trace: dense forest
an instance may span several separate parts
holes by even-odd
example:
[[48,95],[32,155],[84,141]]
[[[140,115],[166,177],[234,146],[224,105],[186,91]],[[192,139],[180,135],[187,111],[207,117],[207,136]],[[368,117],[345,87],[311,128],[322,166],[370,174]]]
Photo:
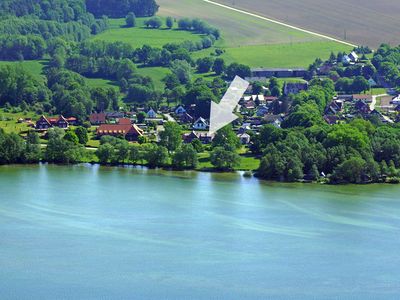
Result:
[[125,17],[128,13],[132,12],[139,17],[152,16],[158,11],[158,7],[157,3],[153,0],[86,0],[86,4],[88,11],[98,17],[105,15],[110,17],[117,18]]

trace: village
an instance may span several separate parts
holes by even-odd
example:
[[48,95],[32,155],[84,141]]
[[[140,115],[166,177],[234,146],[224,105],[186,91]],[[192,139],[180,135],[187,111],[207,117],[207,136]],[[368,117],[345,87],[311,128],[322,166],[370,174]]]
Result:
[[[186,106],[181,103],[173,107],[163,105],[157,110],[150,107],[134,107],[129,111],[122,109],[118,111],[94,112],[89,115],[88,122],[80,122],[73,116],[65,117],[61,115],[57,117],[41,115],[35,122],[31,118],[19,119],[17,123],[25,123],[30,127],[35,129],[45,140],[48,129],[55,127],[66,129],[78,125],[85,125],[90,133],[91,146],[95,146],[102,136],[112,136],[122,138],[132,142],[159,142],[159,134],[163,129],[164,122],[175,122],[181,125],[183,143],[190,143],[197,138],[204,144],[211,144],[215,134],[209,134],[209,120],[204,116],[195,117],[195,105]],[[233,129],[243,145],[250,145],[252,136],[257,135],[261,127],[269,124],[279,129],[289,113],[293,96],[309,89],[309,81],[305,80],[309,71],[305,69],[265,69],[257,68],[252,70],[252,76],[246,79],[251,83],[245,94],[234,111],[238,115],[238,119],[233,122]],[[392,89],[380,81],[379,77],[375,79],[371,77],[368,81],[369,89],[363,93],[357,94],[347,94],[340,92],[329,102],[324,112],[323,118],[327,124],[332,125],[359,117],[375,122],[392,123],[400,121],[400,96]],[[330,71],[338,62],[325,61],[320,63],[313,78],[329,78]],[[360,62],[358,55],[354,51],[341,57],[341,63],[344,67],[349,66],[360,66],[362,69],[366,62]],[[254,82],[263,82],[261,88],[255,86]],[[373,93],[374,90],[382,91],[382,94]]]

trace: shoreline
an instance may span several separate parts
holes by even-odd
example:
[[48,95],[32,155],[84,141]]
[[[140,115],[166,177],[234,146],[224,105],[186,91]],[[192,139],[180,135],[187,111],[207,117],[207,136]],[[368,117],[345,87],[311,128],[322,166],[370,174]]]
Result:
[[54,163],[42,161],[41,162],[35,163],[6,164],[0,165],[0,167],[7,166],[62,166],[66,167],[81,166],[94,166],[110,168],[129,169],[127,168],[136,169],[141,169],[149,171],[159,171],[183,173],[184,172],[200,173],[219,174],[236,174],[244,178],[255,179],[261,182],[295,184],[305,184],[326,185],[333,186],[356,185],[358,186],[379,184],[393,185],[400,184],[400,181],[392,182],[388,181],[374,182],[366,182],[354,183],[348,182],[332,183],[328,181],[317,181],[307,180],[291,181],[268,180],[257,176],[255,171],[245,170],[241,170],[223,171],[210,168],[196,169],[180,169],[161,167],[152,168],[142,164],[121,163],[113,164],[103,164],[96,162],[82,162],[71,164]]

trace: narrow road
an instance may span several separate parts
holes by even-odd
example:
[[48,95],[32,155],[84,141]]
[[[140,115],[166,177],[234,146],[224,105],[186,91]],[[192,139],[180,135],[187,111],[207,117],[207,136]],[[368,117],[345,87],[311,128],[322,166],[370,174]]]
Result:
[[171,113],[168,113],[164,114],[167,118],[169,122],[176,122],[176,120],[169,114]]
[[256,14],[248,12],[244,10],[239,9],[226,5],[214,2],[215,1],[207,0],[202,0],[205,2],[234,11],[254,17],[267,21],[280,25],[306,33],[316,36],[320,37],[336,42],[347,45],[353,47],[357,47],[357,45],[338,39],[322,34],[318,33],[308,30],[295,26],[285,23],[278,21]]
[[373,95],[372,97],[372,101],[370,105],[370,109],[371,111],[375,109],[376,104],[378,96],[379,97],[389,96],[387,95],[389,94],[382,94],[378,95]]

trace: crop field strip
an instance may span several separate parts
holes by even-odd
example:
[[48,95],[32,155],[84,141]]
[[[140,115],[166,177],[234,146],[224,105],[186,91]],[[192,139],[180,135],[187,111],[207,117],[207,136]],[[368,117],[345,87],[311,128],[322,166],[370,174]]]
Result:
[[358,44],[367,45],[375,48],[384,42],[396,45],[400,43],[400,21],[399,17],[400,7],[400,1],[394,0],[365,1],[361,0],[304,0],[300,1],[296,0],[224,0],[212,0],[236,8],[252,12],[299,27],[314,31],[341,39],[346,38],[347,41]]
[[166,16],[171,16],[179,18],[186,17],[195,17],[206,20],[211,23],[222,31],[224,39],[220,44],[221,46],[232,47],[236,47],[250,45],[258,45],[288,43],[308,42],[324,40],[323,38],[314,36],[300,31],[269,22],[224,8],[213,5],[204,1],[192,0],[175,1],[173,0],[159,0],[160,8],[159,14]]
[[[324,59],[328,58],[330,52],[348,51],[353,47],[335,41],[331,41],[321,36],[317,36],[297,29],[292,28],[241,12],[239,12],[204,1],[188,0],[183,0],[178,3],[173,0],[159,0],[160,6],[160,14],[164,16],[171,16],[179,18],[186,17],[197,17],[206,20],[220,29],[223,35],[223,39],[217,42],[215,46],[226,50],[222,56],[228,63],[236,61],[246,64],[252,67],[307,67],[317,57]],[[195,58],[208,55],[214,50],[204,50],[194,54]]]

